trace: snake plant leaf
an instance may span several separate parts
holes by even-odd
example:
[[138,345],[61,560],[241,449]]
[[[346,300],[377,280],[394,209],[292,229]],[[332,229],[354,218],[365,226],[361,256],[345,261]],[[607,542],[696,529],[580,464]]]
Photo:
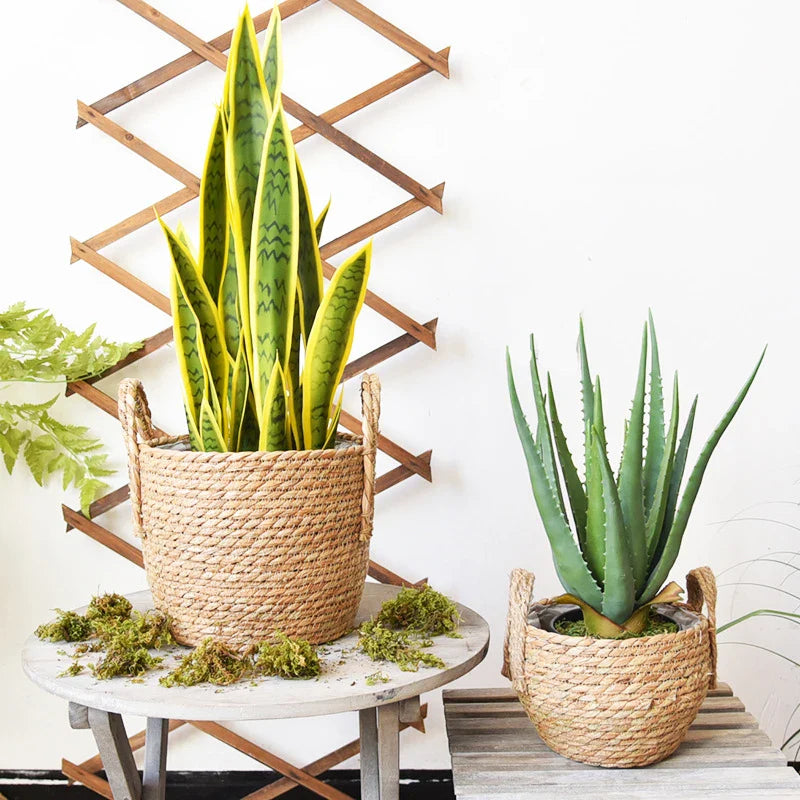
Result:
[[282,53],[281,21],[280,14],[276,4],[271,13],[265,37],[265,52],[263,70],[267,92],[273,107],[278,104],[283,76]]
[[331,199],[329,198],[328,202],[316,220],[314,225],[316,237],[318,242],[321,241],[322,233],[325,221],[331,205]]
[[579,543],[583,547],[586,537],[587,509],[587,497],[582,483],[568,446],[558,414],[550,374],[547,373],[547,396],[555,446],[561,468]]
[[296,449],[303,449],[302,442],[301,418],[302,414],[302,401],[300,369],[301,339],[301,320],[303,312],[302,296],[298,290],[294,310],[294,315],[291,335],[292,339],[285,376],[289,395],[289,403],[287,407],[290,431]]
[[237,451],[241,450],[242,437],[249,392],[249,378],[244,343],[244,339],[240,339],[238,352],[236,358],[231,367],[231,375],[229,383],[229,414],[230,424],[227,432],[228,450]]
[[226,449],[224,436],[220,427],[215,413],[209,404],[208,395],[205,395],[201,402],[199,423],[198,427],[200,436],[202,443],[202,450],[206,452],[224,452]]
[[583,549],[584,556],[593,576],[600,586],[605,586],[606,522],[606,512],[602,481],[601,465],[596,455],[594,442],[596,438],[600,447],[605,451],[606,445],[603,431],[602,390],[599,376],[592,390],[593,404],[592,414],[595,424],[589,432],[590,446],[586,468],[587,518],[586,534]]
[[643,478],[645,518],[650,515],[659,478],[666,444],[665,435],[664,404],[662,381],[658,345],[652,313],[648,311],[648,322],[651,345],[651,366],[649,384],[649,408],[647,442]]
[[225,351],[225,335],[215,304],[204,282],[197,265],[188,249],[162,220],[161,225],[168,242],[174,268],[178,273],[184,294],[199,323],[202,343],[201,352],[206,362],[213,385],[215,397],[211,398],[211,405],[216,408],[215,402],[225,398],[227,394],[228,364]]
[[642,494],[643,476],[642,455],[646,374],[648,346],[648,333],[646,325],[643,331],[638,374],[630,421],[625,439],[618,480],[620,502],[626,527],[629,533],[634,577],[637,589],[641,588],[647,580],[648,568],[646,554],[644,507]]
[[645,530],[647,549],[647,558],[648,566],[652,564],[659,542],[668,500],[676,446],[679,414],[679,401],[678,376],[675,372],[673,383],[673,396],[670,423],[666,437],[652,502],[646,518]]
[[589,366],[582,318],[579,319],[579,327],[578,349],[581,372],[581,389],[584,430],[584,454],[585,468],[587,472],[591,454],[591,431],[594,424],[594,402],[593,383]]
[[678,507],[675,518],[658,561],[650,575],[644,590],[641,595],[642,602],[646,602],[656,594],[666,578],[677,557],[692,507],[699,491],[703,476],[712,454],[725,431],[730,424],[745,398],[763,361],[766,351],[765,347],[748,379],[714,431],[706,442],[689,477]]
[[616,484],[600,435],[595,428],[593,440],[593,459],[598,465],[601,477],[603,504],[605,512],[605,554],[602,614],[621,626],[634,610],[635,590],[630,537],[625,525]]
[[245,9],[234,32],[228,62],[227,89],[227,136],[225,165],[231,214],[242,231],[240,246],[244,249],[237,253],[239,265],[249,264],[250,233],[252,229],[264,142],[272,110],[265,82],[255,30],[249,10]]
[[569,527],[562,514],[557,500],[548,481],[541,457],[521,407],[515,383],[509,354],[507,350],[506,359],[509,394],[515,423],[528,467],[533,493],[553,554],[554,563],[561,582],[569,592],[580,597],[598,611],[602,609],[603,593],[593,578]]
[[208,147],[200,188],[200,241],[198,261],[204,281],[212,297],[218,298],[228,247],[227,207],[225,168],[225,132],[221,109],[217,108],[216,114]]
[[299,211],[299,237],[297,271],[298,275],[298,288],[302,303],[302,315],[300,319],[304,344],[307,344],[310,333],[323,292],[323,276],[321,260],[308,189],[299,160],[297,160]]
[[223,268],[222,279],[219,287],[217,307],[222,323],[227,352],[233,360],[237,357],[241,340],[242,321],[238,295],[239,281],[236,258],[236,249],[233,236],[229,225],[229,235],[226,239],[227,253]]
[[323,449],[327,449],[333,447],[335,444],[339,423],[341,413],[343,405],[343,388],[341,388],[339,394],[339,398],[335,405],[335,409],[332,415]]
[[362,307],[366,292],[371,260],[372,246],[371,242],[341,264],[334,274],[323,297],[310,333],[302,375],[303,399],[302,417],[303,439],[306,448],[315,449],[323,447],[327,437],[330,411],[336,389],[340,382],[352,345],[356,319]]
[[285,114],[280,103],[272,115],[265,140],[256,199],[256,214],[253,225],[249,271],[249,295],[251,335],[253,359],[252,371],[254,396],[259,413],[265,409],[265,398],[275,358],[281,362],[282,368],[288,366],[297,289],[298,237],[298,183],[293,143]]
[[261,424],[259,443],[259,450],[268,451],[281,451],[287,449],[286,402],[286,388],[280,360],[275,357],[264,398],[264,407],[260,414]]
[[536,442],[539,449],[548,479],[558,500],[563,516],[567,518],[562,495],[559,476],[556,465],[549,423],[543,395],[536,357],[534,335],[530,334],[530,369],[537,419]]

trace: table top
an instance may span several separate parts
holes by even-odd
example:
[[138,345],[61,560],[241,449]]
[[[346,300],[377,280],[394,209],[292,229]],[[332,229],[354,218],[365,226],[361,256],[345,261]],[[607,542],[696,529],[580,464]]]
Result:
[[[355,632],[321,648],[322,673],[318,678],[306,680],[261,677],[222,687],[205,684],[189,687],[162,688],[158,681],[187,652],[187,648],[171,647],[158,652],[166,658],[159,668],[148,673],[138,683],[124,677],[98,681],[87,670],[76,676],[58,677],[72,662],[73,644],[44,642],[31,635],[25,644],[22,657],[23,669],[31,680],[45,690],[66,700],[105,711],[172,719],[221,721],[269,719],[324,715],[377,706],[413,697],[447,684],[470,670],[483,660],[488,649],[489,627],[485,620],[471,609],[457,605],[462,618],[459,628],[460,638],[436,637],[433,646],[425,651],[440,657],[446,665],[444,670],[421,666],[418,672],[402,672],[396,664],[371,660],[357,649],[357,636]],[[376,614],[381,604],[400,590],[396,587],[367,582],[355,625]],[[135,610],[142,611],[153,607],[149,591],[127,595]],[[364,679],[377,671],[388,677],[388,681],[369,686]]]
[[710,691],[685,739],[676,752],[661,762],[639,769],[599,768],[573,761],[552,752],[539,737],[511,688],[445,690],[444,695],[445,716],[451,753],[456,796],[460,800],[481,800],[506,797],[515,800],[662,800],[666,796],[690,800],[756,800],[798,800],[800,796],[800,776],[788,766],[786,756],[777,749],[725,683]]

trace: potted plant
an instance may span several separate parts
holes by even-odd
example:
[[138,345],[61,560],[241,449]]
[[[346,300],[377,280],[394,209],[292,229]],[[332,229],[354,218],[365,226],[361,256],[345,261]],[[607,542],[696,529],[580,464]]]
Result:
[[[678,747],[716,676],[715,581],[708,567],[692,571],[687,577],[688,603],[679,603],[681,589],[674,583],[663,586],[675,561],[707,465],[715,447],[741,405],[761,364],[763,353],[748,380],[704,446],[684,485],[684,476],[697,401],[693,402],[680,438],[678,380],[675,374],[670,419],[666,427],[660,365],[655,329],[651,316],[643,331],[639,367],[630,419],[626,421],[621,463],[616,475],[609,464],[600,379],[591,380],[582,322],[578,341],[583,406],[585,477],[581,479],[566,443],[549,376],[544,394],[531,336],[531,373],[537,420],[535,436],[530,430],[521,407],[508,354],[507,363],[512,410],[528,466],[534,497],[552,550],[556,571],[567,594],[529,606],[534,576],[522,569],[512,572],[504,669],[542,738],[556,753],[594,765],[621,767],[641,766],[665,758]],[[644,410],[649,350],[649,411]],[[704,600],[709,615],[700,615]]]
[[364,438],[336,433],[342,398],[334,399],[352,344],[355,321],[363,303],[370,266],[370,243],[340,265],[325,292],[318,240],[327,208],[316,221],[281,99],[281,46],[279,14],[274,10],[267,30],[265,52],[260,52],[250,12],[244,11],[233,36],[221,105],[215,115],[200,187],[200,240],[196,252],[182,226],[174,232],[162,223],[172,259],[171,287],[175,337],[189,437],[157,438],[140,382],[128,380],[120,384],[119,406],[128,452],[134,527],[142,538],[145,567],[156,607],[171,616],[175,639],[194,646],[210,635],[239,650],[280,633],[318,643],[334,639],[351,629],[364,585],[372,526],[374,473],[380,389],[373,375],[363,378]]

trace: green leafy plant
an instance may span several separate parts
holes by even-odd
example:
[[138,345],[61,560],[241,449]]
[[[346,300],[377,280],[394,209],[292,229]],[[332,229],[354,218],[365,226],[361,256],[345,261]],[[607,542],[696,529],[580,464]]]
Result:
[[316,449],[334,446],[341,401],[333,402],[352,344],[355,322],[364,300],[371,256],[370,243],[339,266],[324,292],[322,264],[318,243],[327,207],[316,221],[281,99],[282,68],[280,22],[277,10],[271,15],[264,52],[260,52],[251,16],[245,9],[232,38],[222,102],[215,116],[200,188],[200,243],[196,252],[181,226],[174,232],[162,223],[172,257],[171,288],[175,335],[189,434],[193,449],[210,451]]
[[[0,382],[66,382],[84,379],[100,374],[139,347],[141,343],[115,343],[96,335],[94,324],[79,333],[60,325],[48,311],[28,308],[24,303],[16,303],[0,315]],[[6,469],[11,474],[21,455],[38,485],[44,485],[53,474],[61,474],[63,489],[73,486],[79,490],[82,511],[88,515],[90,503],[108,486],[101,478],[112,474],[101,444],[85,426],[65,424],[49,413],[59,395],[47,401],[39,403],[17,403],[0,400],[0,449]]]
[[[527,462],[534,497],[550,543],[558,576],[567,593],[559,599],[581,605],[589,633],[610,639],[644,630],[652,603],[676,601],[681,593],[676,583],[663,586],[676,559],[700,484],[712,453],[745,398],[764,357],[763,352],[746,383],[705,444],[682,489],[697,402],[695,397],[679,440],[678,436],[679,404],[677,372],[674,377],[671,416],[666,427],[660,361],[652,315],[643,330],[638,373],[630,418],[626,420],[623,450],[619,469],[615,476],[608,458],[600,378],[591,379],[582,322],[578,340],[583,408],[585,476],[582,481],[569,450],[558,414],[549,373],[543,392],[532,335],[530,366],[537,420],[536,434],[532,433],[520,404],[508,351],[507,370],[513,416]],[[646,415],[645,402],[649,351],[649,411]],[[574,533],[567,513],[570,508]]]

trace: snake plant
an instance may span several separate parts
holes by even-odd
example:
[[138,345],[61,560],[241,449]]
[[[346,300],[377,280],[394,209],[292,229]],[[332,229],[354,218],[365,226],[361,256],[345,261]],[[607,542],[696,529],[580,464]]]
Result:
[[305,178],[296,153],[280,90],[282,77],[280,18],[275,8],[268,26],[264,51],[260,52],[251,15],[245,10],[234,33],[225,78],[222,102],[215,115],[200,187],[200,240],[196,252],[181,225],[174,232],[162,222],[172,259],[171,293],[176,345],[192,449],[210,451],[317,449],[334,446],[342,400],[334,400],[353,341],[355,321],[365,299],[372,245],[368,244],[341,264],[324,291],[319,239],[327,208],[314,220]]
[[[681,493],[697,404],[695,396],[679,438],[679,382],[675,373],[670,415],[666,425],[661,370],[655,329],[651,315],[643,330],[637,380],[630,417],[626,422],[621,463],[615,475],[609,462],[600,378],[591,379],[582,321],[578,341],[583,411],[585,476],[581,479],[567,444],[558,412],[549,373],[543,391],[532,337],[530,367],[537,421],[535,435],[530,429],[520,403],[508,352],[507,369],[512,411],[529,470],[534,497],[549,540],[558,576],[567,593],[557,599],[581,605],[588,632],[612,639],[627,632],[640,633],[647,623],[650,604],[679,600],[680,588],[674,583],[663,586],[676,559],[694,502],[712,453],[745,398],[764,357],[763,352],[749,378],[702,449]],[[649,407],[646,411],[646,390],[649,354]]]

